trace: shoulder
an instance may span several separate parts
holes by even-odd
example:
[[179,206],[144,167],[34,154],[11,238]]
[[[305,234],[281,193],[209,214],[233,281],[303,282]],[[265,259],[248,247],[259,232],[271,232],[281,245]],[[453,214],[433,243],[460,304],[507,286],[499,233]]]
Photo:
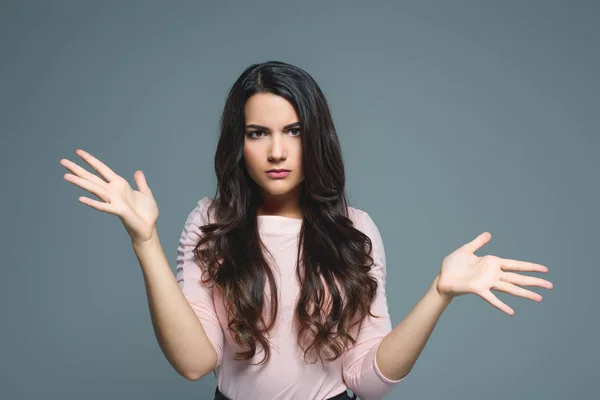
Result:
[[360,209],[352,207],[348,207],[350,219],[353,221],[355,228],[359,230],[377,242],[382,242],[381,234],[377,225],[373,219],[367,211]]
[[[213,214],[209,215],[209,208],[213,201],[210,197],[206,196],[197,201],[196,206],[194,210],[197,215],[197,217],[203,226],[214,221]],[[211,211],[214,213],[214,210]]]
[[370,224],[374,224],[370,216],[365,210],[354,207],[348,206],[348,215],[351,220],[356,228],[364,232],[372,229]]
[[349,206],[347,208],[349,217],[353,222],[355,221],[359,221],[363,216],[366,212],[361,209],[355,207]]
[[197,201],[195,206],[189,213],[186,221],[186,225],[191,224],[197,227],[209,224],[209,217],[208,213],[210,204],[212,203],[212,199],[207,196]]
[[205,209],[211,204],[213,200],[210,197],[206,196],[197,201],[197,205],[196,203],[197,208],[201,209]]

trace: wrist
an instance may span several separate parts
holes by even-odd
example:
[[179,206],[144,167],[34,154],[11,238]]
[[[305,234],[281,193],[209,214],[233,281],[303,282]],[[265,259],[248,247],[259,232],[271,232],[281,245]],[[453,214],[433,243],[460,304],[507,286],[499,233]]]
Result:
[[439,279],[440,277],[439,272],[434,279],[431,285],[430,290],[443,301],[449,303],[451,302],[454,296],[451,295],[441,290],[440,289],[438,285]]
[[132,239],[131,243],[134,248],[141,248],[155,245],[155,244],[159,243],[158,233],[157,232],[156,228],[154,228],[149,238],[141,240],[134,240]]

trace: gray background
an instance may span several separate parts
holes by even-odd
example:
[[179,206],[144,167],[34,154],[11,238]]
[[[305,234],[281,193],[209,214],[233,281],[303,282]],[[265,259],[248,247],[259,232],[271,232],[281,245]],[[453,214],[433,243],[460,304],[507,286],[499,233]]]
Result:
[[347,189],[351,205],[368,212],[377,224],[386,245],[390,315],[396,326],[424,294],[446,255],[486,230],[493,234],[491,242],[477,253],[537,262],[550,267],[548,274],[532,274],[553,281],[554,289],[529,288],[545,296],[542,304],[500,292],[494,293],[517,312],[512,318],[476,295],[458,296],[444,313],[409,377],[387,399],[555,399],[596,397],[593,391],[600,377],[597,306],[599,221],[599,136],[600,6],[595,1],[456,1],[372,2],[356,1],[274,2],[110,1],[0,1],[1,257],[0,397],[4,399],[212,399],[216,382],[212,374],[194,383],[178,375],[164,358],[153,334],[142,275],[120,219],[77,202],[78,197],[89,193],[62,179],[67,170],[58,163],[64,156],[91,170],[74,152],[85,148],[134,184],[133,171],[143,169],[160,207],[159,234],[174,271],[177,242],[187,216],[200,198],[213,194],[216,181],[212,165],[219,118],[228,88],[249,64],[277,59],[302,67],[316,79],[328,99],[342,145],[347,171]]

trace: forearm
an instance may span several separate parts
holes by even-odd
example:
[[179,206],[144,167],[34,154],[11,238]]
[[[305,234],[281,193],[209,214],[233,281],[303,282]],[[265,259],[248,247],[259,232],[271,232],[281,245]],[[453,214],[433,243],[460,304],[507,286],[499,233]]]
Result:
[[426,293],[404,319],[391,331],[384,337],[377,351],[376,360],[378,366],[383,375],[392,380],[401,379],[409,373],[420,355],[440,317],[451,301],[446,297],[441,296],[436,289],[438,277],[437,275]]
[[168,361],[179,374],[189,379],[195,380],[200,378],[211,371],[217,359],[217,354],[208,339],[201,323],[182,292],[164,254],[157,234],[150,241],[140,244],[132,243],[134,251],[142,269],[153,328],[160,347]]

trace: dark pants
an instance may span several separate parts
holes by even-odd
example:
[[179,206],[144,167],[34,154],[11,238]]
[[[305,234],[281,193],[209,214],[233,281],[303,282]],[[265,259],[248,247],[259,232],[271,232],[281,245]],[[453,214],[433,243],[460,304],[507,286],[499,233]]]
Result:
[[[350,397],[347,391],[345,391],[335,396],[329,398],[324,400],[353,400],[357,398],[356,394],[353,395],[353,397]],[[219,391],[219,390],[217,386],[215,393],[215,395],[214,400],[231,400]]]

